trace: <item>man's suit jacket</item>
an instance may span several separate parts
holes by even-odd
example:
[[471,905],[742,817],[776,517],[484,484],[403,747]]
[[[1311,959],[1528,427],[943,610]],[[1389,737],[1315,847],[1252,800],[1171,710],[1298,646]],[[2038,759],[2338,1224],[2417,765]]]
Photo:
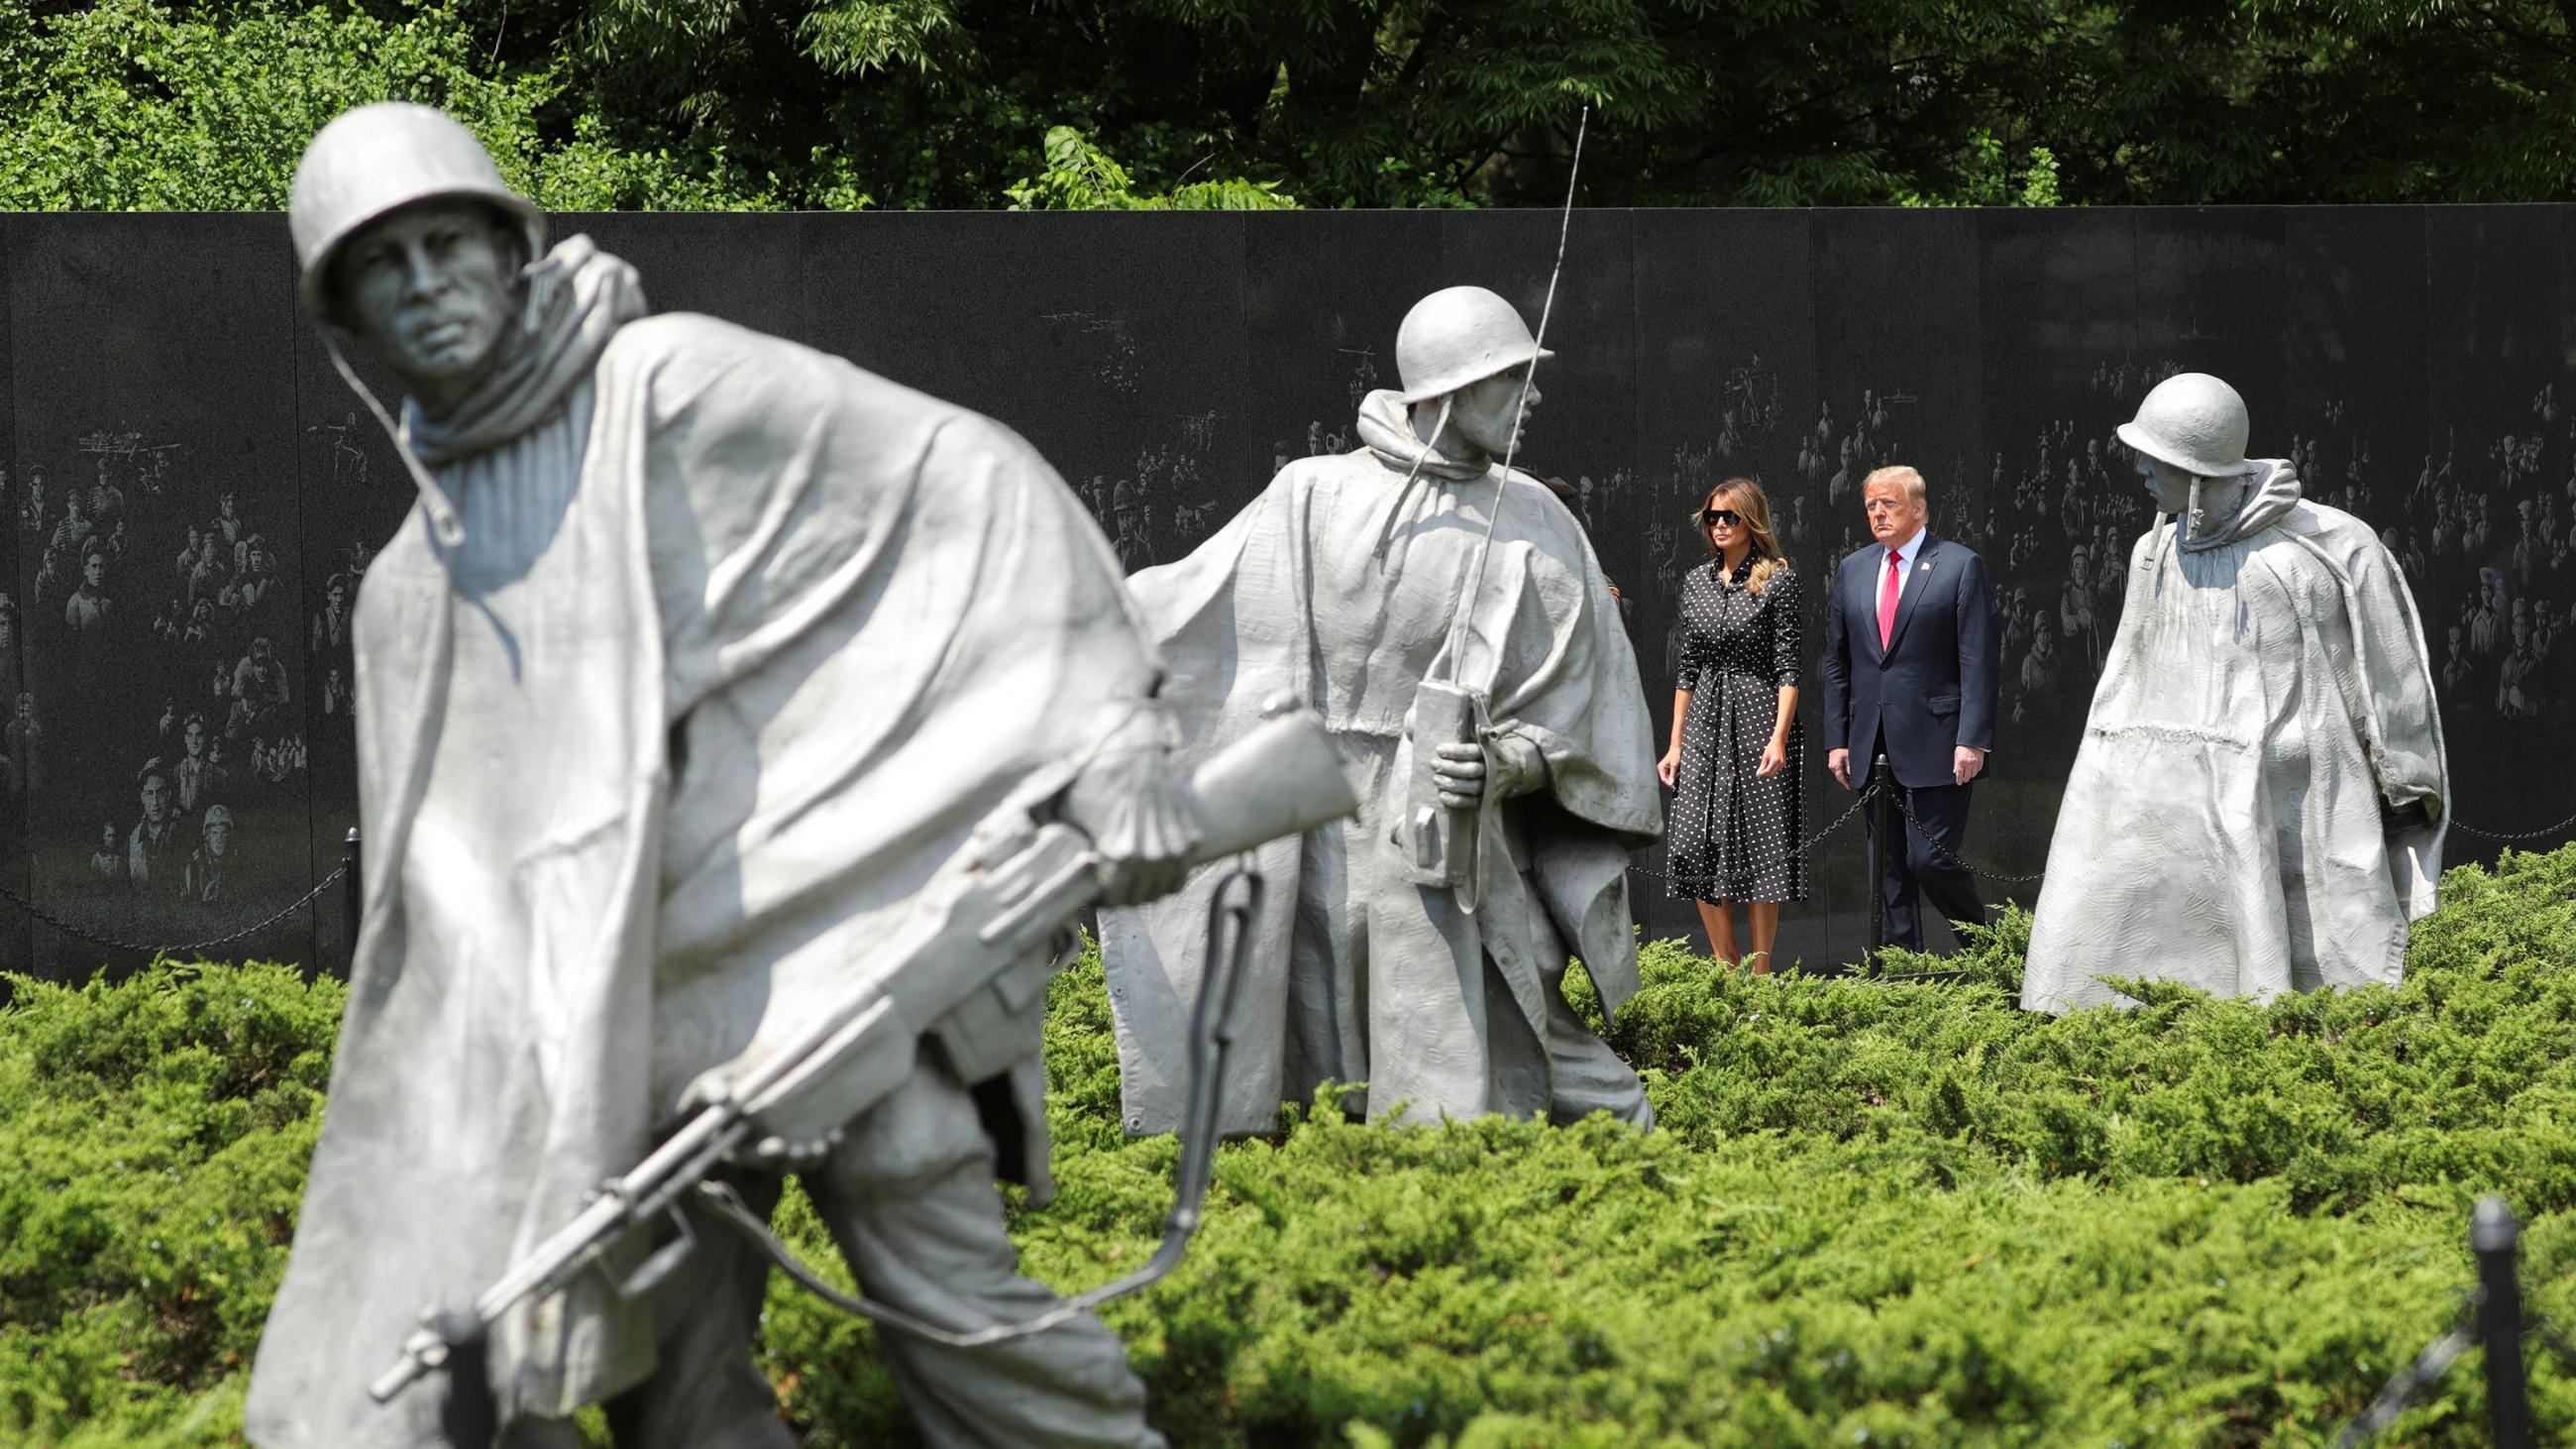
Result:
[[1999,628],[1994,589],[1983,561],[1971,548],[1927,533],[1899,600],[1888,647],[1880,647],[1877,605],[1888,553],[1874,543],[1846,557],[1838,567],[1828,596],[1824,675],[1825,747],[1851,749],[1855,785],[1868,772],[1874,749],[1886,753],[1898,784],[1911,789],[1954,784],[1953,751],[1959,745],[1991,751],[1998,698]]

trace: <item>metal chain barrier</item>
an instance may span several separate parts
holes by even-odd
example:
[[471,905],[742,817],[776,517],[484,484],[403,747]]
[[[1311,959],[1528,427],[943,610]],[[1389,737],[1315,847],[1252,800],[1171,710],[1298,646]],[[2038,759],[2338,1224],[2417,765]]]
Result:
[[2450,1326],[2388,1380],[2367,1411],[2348,1425],[2336,1441],[2336,1449],[2354,1449],[2390,1427],[2421,1393],[2443,1378],[2453,1363],[2476,1341],[2471,1327],[2480,1295],[2474,1290],[2466,1295]]
[[2576,814],[2540,830],[2516,833],[2503,833],[2484,830],[2453,819],[2452,826],[2461,832],[2487,839],[2507,842],[2555,838],[2570,833],[2571,828],[2576,828]]
[[0,899],[60,932],[80,940],[120,950],[155,955],[176,956],[205,950],[251,936],[303,909],[344,879],[350,870],[345,862],[297,900],[250,925],[217,937],[176,945],[157,945],[125,941],[84,928],[1,885]]
[[[1801,859],[1858,815],[1863,806],[1879,792],[1879,787],[1874,783],[1862,789],[1849,809],[1822,830],[1811,836],[1783,858],[1783,864]],[[1691,883],[1645,867],[1631,866],[1635,873],[1672,884],[1687,885]]]
[[[1995,883],[2026,884],[2044,880],[2046,869],[2025,874],[2008,874],[1976,866],[1960,858],[1935,838],[1911,810],[1903,789],[1886,792],[1915,834],[1948,865]],[[2538,830],[2515,833],[2491,832],[2453,819],[2451,827],[2464,833],[2492,840],[2510,842],[2558,838],[2576,828],[2576,815]],[[1799,860],[1856,816],[1865,804],[1883,791],[1876,781],[1862,789],[1849,810],[1784,857],[1784,862]],[[1671,884],[1690,885],[1660,871],[1632,866],[1635,873]]]
[[2472,1346],[2482,1348],[2488,1401],[2483,1425],[2496,1449],[2537,1449],[2538,1442],[2523,1346],[2526,1339],[2537,1337],[2571,1367],[2576,1367],[2576,1356],[2546,1317],[2529,1313],[2521,1281],[2520,1241],[2523,1227],[2500,1195],[2482,1197],[2473,1209],[2469,1243],[2477,1264],[2478,1284],[2465,1292],[2448,1328],[2387,1382],[2366,1412],[2349,1424],[2336,1441],[2336,1449],[2353,1449],[2390,1428],[2420,1394],[2446,1374],[2456,1360]]
[[1891,793],[1891,799],[1913,830],[1935,854],[1951,866],[1992,881],[2007,883],[2025,883],[2039,881],[2045,876],[2045,870],[2022,875],[2005,874],[1974,866],[1960,859],[1937,840],[1912,812],[1904,791],[1900,790]]
[[2533,1320],[2532,1331],[2571,1373],[2576,1373],[2576,1344],[2572,1344],[2560,1331],[2552,1320],[2545,1316],[2538,1316]]

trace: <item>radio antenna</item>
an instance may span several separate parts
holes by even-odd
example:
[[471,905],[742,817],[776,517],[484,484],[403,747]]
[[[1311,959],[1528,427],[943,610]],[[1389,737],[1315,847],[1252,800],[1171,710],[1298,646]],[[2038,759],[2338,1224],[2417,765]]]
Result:
[[1447,672],[1433,677],[1456,680],[1468,621],[1480,592],[1494,533],[1508,493],[1509,477],[1538,363],[1552,315],[1553,302],[1564,264],[1589,111],[1586,105],[1579,118],[1560,224],[1559,243],[1533,344],[1533,354],[1525,369],[1502,465],[1502,475],[1463,595],[1454,607],[1450,633],[1438,666]]

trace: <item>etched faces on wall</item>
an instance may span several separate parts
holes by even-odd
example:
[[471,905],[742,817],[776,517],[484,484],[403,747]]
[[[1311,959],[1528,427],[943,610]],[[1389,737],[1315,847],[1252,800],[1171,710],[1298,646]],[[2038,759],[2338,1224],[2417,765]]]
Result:
[[[305,869],[304,852],[246,848],[274,835],[300,840],[310,828],[305,788],[307,726],[294,677],[308,625],[294,604],[293,540],[263,525],[300,516],[294,481],[213,477],[193,463],[190,448],[135,432],[98,431],[66,441],[80,462],[56,469],[79,480],[63,488],[33,486],[44,468],[32,465],[16,505],[35,571],[27,595],[39,603],[26,617],[0,593],[0,672],[14,698],[0,746],[0,783],[22,804],[37,888],[93,899],[97,931],[127,939],[167,940],[223,919],[207,911],[296,883],[242,872],[243,861]],[[355,587],[345,575],[324,597],[309,627],[319,649],[337,651],[342,681]]]

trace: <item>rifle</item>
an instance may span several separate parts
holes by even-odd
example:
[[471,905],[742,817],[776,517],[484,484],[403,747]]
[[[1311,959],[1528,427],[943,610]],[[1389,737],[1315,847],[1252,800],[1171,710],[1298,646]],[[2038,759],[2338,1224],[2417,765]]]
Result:
[[[514,1306],[559,1291],[634,1235],[667,1219],[678,1232],[618,1286],[623,1296],[640,1296],[677,1266],[696,1245],[679,1206],[692,1197],[728,1225],[753,1235],[799,1282],[846,1308],[939,1341],[966,1347],[1038,1331],[1169,1270],[1196,1221],[1196,1192],[1203,1191],[1212,1141],[1184,1143],[1182,1183],[1163,1249],[1146,1270],[1027,1321],[960,1335],[829,1290],[777,1242],[727,1185],[705,1178],[743,1148],[823,1141],[909,1078],[924,1036],[937,1040],[961,1081],[982,1081],[1021,1055],[1009,1045],[1056,969],[1049,943],[1104,894],[1105,861],[1076,827],[1041,816],[1053,793],[1007,804],[978,826],[959,856],[933,878],[889,937],[890,970],[730,1083],[632,1170],[603,1184],[580,1212],[459,1311],[430,1312],[368,1391],[379,1404],[476,1345]],[[1208,863],[1349,815],[1357,808],[1321,719],[1292,706],[1199,766],[1189,794],[1201,828],[1192,865]],[[1259,889],[1256,875],[1244,899],[1219,913],[1231,927],[1238,969],[1208,977],[1193,1025],[1191,1126],[1203,1137],[1212,1132],[1219,1074],[1204,1057],[1211,998],[1222,1002],[1215,1038],[1220,1065],[1231,998]],[[1211,926],[1211,957],[1222,934]]]

